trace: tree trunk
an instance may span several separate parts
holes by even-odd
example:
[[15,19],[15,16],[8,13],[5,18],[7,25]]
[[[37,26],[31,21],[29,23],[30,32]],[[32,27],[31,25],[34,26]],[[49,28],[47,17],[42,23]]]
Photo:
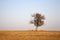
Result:
[[38,27],[37,25],[36,28],[36,32],[38,28]]

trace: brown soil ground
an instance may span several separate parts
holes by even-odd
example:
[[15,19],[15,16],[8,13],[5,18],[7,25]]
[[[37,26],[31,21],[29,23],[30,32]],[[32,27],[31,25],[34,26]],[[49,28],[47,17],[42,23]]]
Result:
[[0,40],[60,40],[60,31],[39,31],[41,30],[37,31],[32,31],[30,30],[26,31],[28,30],[23,31],[19,30],[12,31],[14,30],[6,31],[8,30],[4,31],[1,31],[0,29]]

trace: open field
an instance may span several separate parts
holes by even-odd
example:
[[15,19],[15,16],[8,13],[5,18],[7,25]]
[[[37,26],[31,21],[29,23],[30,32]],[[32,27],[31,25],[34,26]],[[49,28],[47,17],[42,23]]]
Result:
[[16,30],[18,31],[0,31],[0,40],[60,40],[60,31],[39,31],[41,30],[37,31],[30,31],[32,30],[28,31],[30,30],[26,31],[22,31],[18,30],[20,31]]

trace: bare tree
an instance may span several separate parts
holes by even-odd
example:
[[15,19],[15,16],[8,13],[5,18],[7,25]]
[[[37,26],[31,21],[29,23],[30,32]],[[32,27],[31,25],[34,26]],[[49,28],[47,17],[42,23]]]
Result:
[[42,16],[41,14],[37,13],[35,14],[33,14],[32,17],[34,17],[32,22],[32,20],[31,19],[30,23],[35,25],[36,27],[36,32],[38,28],[38,27],[43,25],[44,23],[44,19],[45,19],[44,15]]

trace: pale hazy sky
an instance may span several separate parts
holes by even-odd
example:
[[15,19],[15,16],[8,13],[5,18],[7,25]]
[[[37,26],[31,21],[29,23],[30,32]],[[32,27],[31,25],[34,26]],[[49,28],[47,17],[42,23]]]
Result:
[[32,19],[31,14],[33,14],[37,12],[38,12],[45,15],[46,19],[45,20],[45,24],[37,29],[46,30],[60,30],[60,0],[0,0],[0,30],[12,30],[10,29],[15,30],[28,30],[35,29],[35,26],[34,25],[29,23],[30,20]]

